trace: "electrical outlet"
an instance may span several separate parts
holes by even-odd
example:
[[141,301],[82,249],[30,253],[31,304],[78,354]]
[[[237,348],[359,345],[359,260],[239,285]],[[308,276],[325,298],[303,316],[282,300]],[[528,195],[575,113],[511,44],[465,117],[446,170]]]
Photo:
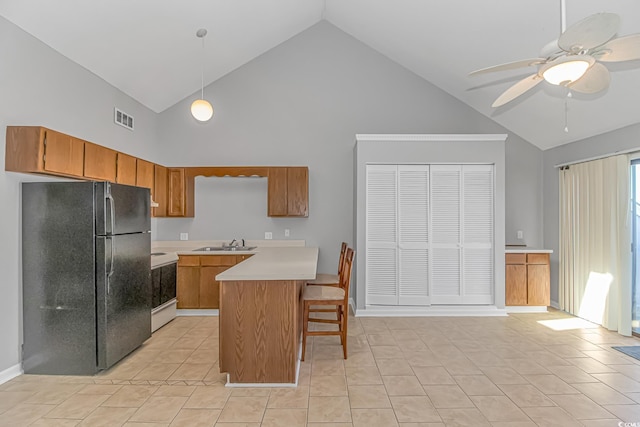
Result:
[[285,229],[284,231],[284,235],[285,237],[289,237],[290,235],[290,229]]
[[522,240],[523,238],[523,231],[521,230],[517,230],[517,239]]
[[184,241],[188,240],[188,233],[180,233],[180,240]]
[[272,238],[272,232],[265,232],[265,240],[271,240]]

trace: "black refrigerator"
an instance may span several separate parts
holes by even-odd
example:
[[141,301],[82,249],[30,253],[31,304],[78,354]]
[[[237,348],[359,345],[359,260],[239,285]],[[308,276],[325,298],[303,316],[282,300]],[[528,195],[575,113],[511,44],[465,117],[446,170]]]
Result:
[[151,334],[150,218],[150,189],[103,182],[40,182],[22,184],[22,273],[23,295],[23,369],[27,374],[89,375],[110,367],[141,345]]

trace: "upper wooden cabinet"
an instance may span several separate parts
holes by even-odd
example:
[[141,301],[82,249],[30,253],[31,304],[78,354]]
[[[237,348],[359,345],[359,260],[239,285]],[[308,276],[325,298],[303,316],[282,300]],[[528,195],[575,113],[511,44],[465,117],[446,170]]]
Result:
[[167,186],[168,170],[166,167],[155,164],[154,167],[154,177],[153,198],[158,205],[157,207],[153,208],[153,215],[156,217],[167,217],[167,192],[168,188]]
[[188,177],[185,168],[168,168],[167,216],[174,217],[194,217],[194,181],[193,177]]
[[136,159],[136,186],[141,187],[149,188],[151,191],[153,197],[154,177],[154,164],[150,162],[140,159]]
[[268,184],[268,216],[281,217],[308,217],[308,167],[269,167]]
[[108,148],[96,144],[85,142],[84,147],[84,177],[94,180],[108,181],[112,182],[116,182],[117,156],[117,152]]
[[116,174],[116,182],[122,184],[131,185],[135,186],[137,178],[137,162],[135,157],[122,153],[117,153]]
[[85,141],[43,127],[33,126],[7,126],[6,136],[5,170],[17,172],[38,173],[75,177],[83,177],[84,169],[84,151]]

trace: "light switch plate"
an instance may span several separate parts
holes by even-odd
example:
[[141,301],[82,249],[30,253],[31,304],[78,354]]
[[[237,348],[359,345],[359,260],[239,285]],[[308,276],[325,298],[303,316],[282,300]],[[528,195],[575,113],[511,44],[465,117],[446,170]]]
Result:
[[285,237],[289,237],[290,235],[290,229],[285,229],[284,231],[284,235]]
[[271,240],[272,238],[272,232],[265,232],[265,240]]
[[523,231],[521,230],[517,230],[517,239],[522,240],[523,238]]
[[188,233],[180,233],[180,240],[184,241],[188,240]]

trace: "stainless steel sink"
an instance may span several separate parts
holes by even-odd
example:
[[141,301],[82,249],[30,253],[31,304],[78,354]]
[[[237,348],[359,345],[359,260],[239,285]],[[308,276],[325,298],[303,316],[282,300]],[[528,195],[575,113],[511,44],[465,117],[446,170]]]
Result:
[[204,247],[193,250],[195,251],[249,251],[254,249],[257,247],[245,246],[206,246],[208,247]]

